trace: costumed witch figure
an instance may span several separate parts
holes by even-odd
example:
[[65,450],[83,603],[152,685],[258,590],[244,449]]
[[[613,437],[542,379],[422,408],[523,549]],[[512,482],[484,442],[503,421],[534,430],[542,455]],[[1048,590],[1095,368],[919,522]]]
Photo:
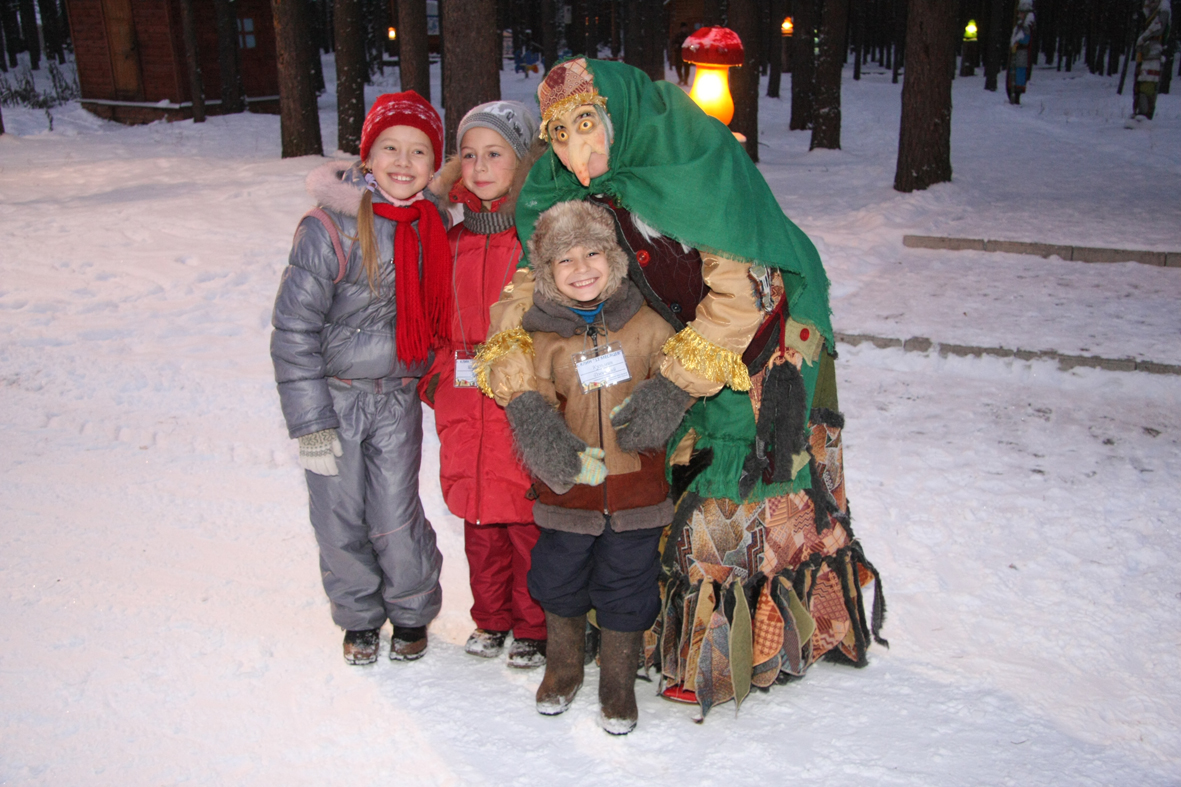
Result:
[[[664,451],[674,510],[663,547],[662,605],[644,639],[644,666],[658,669],[665,697],[699,703],[702,710],[799,676],[822,656],[864,666],[871,637],[877,642],[885,606],[879,581],[868,619],[861,589],[878,578],[850,527],[842,465],[842,416],[838,410],[827,277],[813,243],[787,218],[761,175],[726,126],[703,113],[681,89],[622,63],[576,58],[554,66],[539,88],[542,136],[551,147],[533,167],[518,199],[516,227],[527,243],[540,214],[561,201],[586,200],[609,208],[628,261],[628,278],[675,333],[664,345],[658,373],[638,385],[608,423],[623,451]],[[476,363],[481,389],[511,410],[537,390],[530,339],[520,319],[533,304],[533,274],[522,266],[492,308],[491,331]],[[572,455],[567,482],[573,483],[581,462]],[[550,631],[550,654],[563,647]]]
[[1016,11],[1016,19],[1011,35],[1009,65],[1007,73],[1006,88],[1010,104],[1020,104],[1021,95],[1025,92],[1032,65],[1031,49],[1032,35],[1035,23],[1032,0],[1019,0]]

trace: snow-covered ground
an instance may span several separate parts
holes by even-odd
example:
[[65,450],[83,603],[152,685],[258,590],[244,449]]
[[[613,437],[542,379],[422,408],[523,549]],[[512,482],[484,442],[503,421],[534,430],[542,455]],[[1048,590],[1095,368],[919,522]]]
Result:
[[[640,683],[640,726],[615,740],[597,728],[595,669],[571,711],[555,719],[537,716],[531,699],[540,676],[462,654],[471,625],[461,525],[441,504],[433,426],[429,423],[421,490],[445,556],[445,602],[424,661],[347,668],[320,584],[303,479],[277,406],[268,351],[270,307],[296,220],[310,205],[301,180],[321,159],[279,160],[279,118],[249,115],[129,128],[97,120],[74,104],[56,109],[51,133],[44,112],[5,106],[0,151],[0,690],[0,784],[90,785],[191,784],[623,785],[808,784],[953,785],[1181,785],[1181,551],[1181,377],[1078,369],[1063,373],[1052,362],[959,358],[843,345],[838,367],[846,429],[846,466],[855,527],[888,592],[887,648],[874,647],[864,671],[819,663],[803,681],[715,709],[702,725]],[[837,331],[1181,363],[1181,271],[1131,264],[1089,265],[1013,255],[904,249],[902,234],[919,233],[1181,251],[1181,99],[1162,95],[1155,122],[1124,130],[1130,96],[1115,96],[1115,79],[1039,68],[1020,108],[982,89],[982,76],[954,82],[953,182],[908,196],[892,191],[901,89],[877,68],[843,87],[843,151],[808,151],[808,132],[787,132],[789,100],[762,99],[762,169],[787,211],[818,243],[832,278]],[[506,71],[504,96],[525,99],[538,83]],[[332,93],[320,104],[326,150],[336,146]]]

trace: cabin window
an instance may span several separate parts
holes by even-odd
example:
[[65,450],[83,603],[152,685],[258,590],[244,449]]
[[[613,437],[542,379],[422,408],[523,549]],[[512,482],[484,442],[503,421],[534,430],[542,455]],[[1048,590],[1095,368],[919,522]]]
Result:
[[256,47],[256,38],[254,32],[254,23],[252,18],[239,18],[237,21],[238,25],[239,47],[242,49],[252,49]]

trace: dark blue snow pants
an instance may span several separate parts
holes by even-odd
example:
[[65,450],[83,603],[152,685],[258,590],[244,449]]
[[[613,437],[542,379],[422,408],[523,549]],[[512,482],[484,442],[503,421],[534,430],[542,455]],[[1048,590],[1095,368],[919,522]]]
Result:
[[532,554],[532,565],[528,575],[528,589],[545,611],[564,617],[577,617],[595,608],[597,622],[601,628],[622,632],[645,631],[655,622],[660,606],[658,579],[660,527],[616,533],[612,529],[609,517],[604,532],[596,536],[540,528],[541,534]]

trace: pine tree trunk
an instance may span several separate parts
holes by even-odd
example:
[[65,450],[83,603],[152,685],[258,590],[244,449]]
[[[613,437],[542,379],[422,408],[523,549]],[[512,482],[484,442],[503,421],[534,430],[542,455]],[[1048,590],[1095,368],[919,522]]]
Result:
[[180,0],[182,33],[184,44],[186,66],[188,73],[192,114],[194,123],[205,123],[205,107],[203,91],[203,85],[197,43],[195,20],[192,5],[192,0]]
[[399,0],[398,6],[399,70],[402,90],[413,90],[427,101],[431,101],[429,58],[429,44],[427,34],[426,0]]
[[954,64],[955,22],[955,7],[944,0],[910,0],[908,16],[905,77],[903,82],[899,148],[894,188],[902,193],[925,189],[934,184],[951,180],[952,172],[950,157],[951,113],[951,83]]
[[813,101],[815,60],[814,55],[813,30],[815,23],[815,0],[795,0],[795,29],[792,45],[792,107],[789,128],[793,130],[802,130],[811,128],[813,121]]
[[783,40],[781,24],[787,15],[787,0],[770,0],[770,15],[769,26],[770,50],[767,54],[769,66],[768,82],[766,96],[773,98],[780,98],[782,72],[783,68]]
[[38,37],[35,8],[33,0],[18,0],[18,4],[21,28],[25,45],[30,57],[31,70],[39,70],[41,51],[40,42]]
[[279,80],[281,136],[281,157],[286,158],[308,155],[324,155],[315,93],[313,87],[311,65],[308,61],[308,41],[310,37],[306,18],[306,2],[302,0],[272,0],[272,5],[276,37],[276,50]]
[[0,135],[3,135],[5,133],[3,121],[2,109],[0,109]]
[[744,43],[744,64],[738,68],[731,68],[729,76],[731,91],[735,106],[735,113],[730,126],[732,130],[746,137],[745,148],[753,162],[759,161],[758,137],[759,65],[761,59],[758,45],[759,39],[760,18],[756,0],[729,0],[729,26]]
[[68,14],[68,3],[64,0],[58,5],[57,0],[53,0],[54,4],[58,7],[59,11],[58,17],[59,21],[59,34],[63,49],[63,56],[61,62],[64,62],[64,56],[65,52],[72,52],[73,50]]
[[53,0],[38,0],[37,4],[41,19],[42,36],[44,40],[45,50],[44,54],[47,60],[57,58],[60,63],[64,63],[64,54],[60,40],[58,15]]
[[5,32],[6,14],[4,10],[4,0],[0,0],[0,72],[6,73],[9,69],[8,64],[8,60],[5,56],[5,48],[7,39]]
[[895,13],[894,18],[894,59],[892,75],[892,83],[896,85],[899,81],[899,75],[904,66],[906,53],[906,35],[908,8],[908,0],[893,0]]
[[473,107],[479,104],[500,99],[500,83],[498,65],[500,50],[496,21],[496,0],[451,0],[442,5],[443,44],[446,67],[443,76],[443,102],[446,109],[445,145],[448,153],[456,151],[456,130],[464,115]]
[[0,13],[3,17],[5,43],[9,59],[10,68],[15,68],[19,65],[18,55],[23,49],[23,44],[21,40],[18,19],[15,7],[9,0],[0,0]]
[[703,17],[702,22],[703,26],[717,26],[722,25],[723,21],[721,5],[721,0],[703,0],[702,6],[703,8]]
[[849,0],[824,0],[819,37],[819,52],[816,63],[812,134],[810,148],[840,149],[841,110],[840,105],[842,68],[844,60],[844,40],[848,19]]
[[555,0],[540,0],[541,12],[541,36],[542,56],[546,73],[556,64],[558,50],[558,36]]
[[218,58],[221,81],[221,110],[223,114],[239,113],[245,110],[246,104],[240,76],[239,47],[236,15],[229,0],[214,0],[218,38]]
[[865,12],[863,0],[849,0],[853,43],[854,53],[854,71],[853,76],[854,80],[860,80],[861,76],[864,42],[864,18]]
[[305,45],[305,53],[306,61],[311,71],[313,93],[317,96],[325,92],[326,86],[323,74],[320,43],[322,36],[322,30],[319,11],[314,0],[302,0],[303,4],[302,15],[307,33]]
[[568,30],[568,47],[573,55],[584,55],[588,57],[594,57],[586,48],[587,33],[586,28],[586,0],[572,0],[569,4],[571,9],[571,24]]
[[361,25],[360,0],[335,0],[334,15],[335,58],[337,78],[338,133],[338,148],[345,153],[358,154],[365,113],[364,83],[367,72]]
[[[1002,58],[1002,52],[1005,40],[1003,20],[1003,14],[1004,4],[1003,0],[987,0],[988,4],[987,37],[985,43],[985,89],[994,92],[998,89],[998,75]],[[1036,60],[1036,53],[1031,49],[1031,60]]]

